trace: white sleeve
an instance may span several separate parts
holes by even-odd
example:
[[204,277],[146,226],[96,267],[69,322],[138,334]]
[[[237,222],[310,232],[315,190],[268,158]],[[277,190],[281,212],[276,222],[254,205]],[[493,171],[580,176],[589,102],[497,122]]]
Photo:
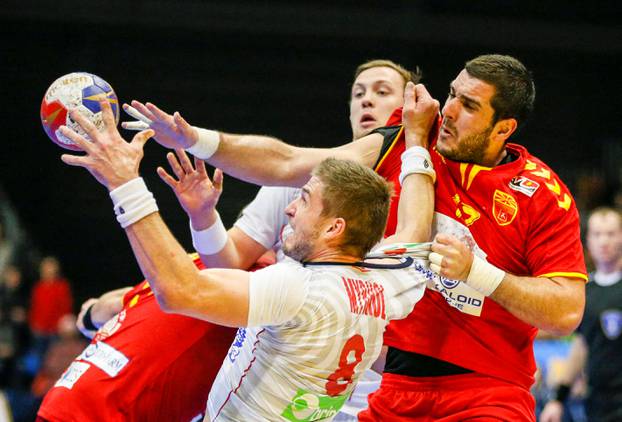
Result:
[[254,199],[243,211],[241,216],[234,225],[267,249],[271,249],[279,240],[280,232],[283,226],[287,224],[288,220],[285,214],[285,209],[289,203],[299,195],[299,189],[287,187],[262,187]]
[[298,263],[279,263],[251,273],[249,283],[249,306],[247,327],[252,327],[272,325],[280,325],[293,319],[304,304],[307,295],[306,280],[311,277],[311,272],[303,267]]

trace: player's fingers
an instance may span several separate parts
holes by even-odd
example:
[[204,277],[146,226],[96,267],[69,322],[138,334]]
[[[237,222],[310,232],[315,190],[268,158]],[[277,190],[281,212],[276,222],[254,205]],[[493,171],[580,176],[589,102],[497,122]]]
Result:
[[91,121],[81,114],[78,110],[75,109],[69,112],[71,118],[79,124],[82,128],[89,136],[91,140],[96,141],[100,134],[97,128]]
[[224,179],[222,170],[218,168],[216,168],[214,172],[213,180],[213,184],[214,188],[218,190],[222,190],[223,184]]
[[443,255],[440,254],[435,252],[431,252],[428,257],[429,261],[433,264],[438,265],[436,266],[442,267]]
[[127,104],[123,104],[123,108],[124,110],[127,114],[141,122],[145,123],[146,125],[150,125],[152,122],[152,120],[148,118],[141,113],[135,108]]
[[438,274],[440,274],[441,270],[441,267],[437,265],[430,262],[429,266],[430,270]]
[[153,137],[155,132],[151,129],[147,129],[136,134],[133,138],[131,142],[131,145],[135,146],[141,149],[142,150],[143,149],[146,142],[152,137]]
[[149,124],[145,123],[141,121],[133,121],[131,122],[122,122],[121,125],[124,129],[129,130],[139,131],[148,129],[150,128]]
[[179,112],[175,112],[173,116],[175,122],[181,129],[185,131],[190,130],[191,126],[181,115]]
[[102,117],[105,125],[105,129],[108,133],[113,134],[116,132],[116,124],[110,103],[105,99],[99,102],[102,112]]
[[154,120],[159,120],[165,122],[169,121],[172,117],[167,113],[158,108],[157,106],[151,103],[147,102],[145,105],[155,118]]
[[196,157],[194,157],[194,162],[196,170],[200,173],[202,177],[208,178],[205,163],[204,161]]
[[417,84],[415,87],[415,94],[417,102],[422,101],[433,101],[433,99],[426,88],[424,84]]
[[442,233],[438,233],[435,238],[434,241],[434,242],[439,244],[446,245],[450,244],[451,240],[453,237],[453,236]]
[[165,169],[161,167],[157,167],[156,171],[157,173],[160,177],[167,185],[173,189],[175,189],[178,183],[171,175],[167,173]]
[[[152,122],[157,119],[156,118],[150,110],[142,103],[136,100],[132,100],[131,102],[131,106],[141,115]],[[138,119],[141,120],[142,122],[142,119]],[[152,123],[147,123],[150,124]]]
[[88,167],[88,156],[79,156],[67,154],[63,154],[62,156],[61,154],[61,160],[65,163],[72,166]]
[[177,157],[172,152],[168,152],[166,157],[173,172],[180,181],[185,175],[185,173],[178,161]]
[[405,104],[409,103],[412,104],[414,103],[416,99],[415,94],[416,96],[415,89],[415,84],[411,82],[408,82],[405,87],[404,94]]
[[93,148],[93,144],[81,135],[69,128],[63,125],[59,129],[61,133],[75,143],[79,147],[84,151],[88,153],[92,152]]
[[186,174],[189,174],[194,172],[194,168],[193,168],[189,158],[184,150],[179,148],[175,148],[175,154],[176,154],[179,160],[179,162],[182,168]]

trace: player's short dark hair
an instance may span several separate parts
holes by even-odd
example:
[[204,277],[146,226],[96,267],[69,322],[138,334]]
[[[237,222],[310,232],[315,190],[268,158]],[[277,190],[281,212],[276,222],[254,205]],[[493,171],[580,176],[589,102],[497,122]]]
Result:
[[517,120],[519,127],[523,125],[533,110],[535,98],[535,87],[531,73],[527,69],[520,61],[513,57],[505,55],[491,54],[477,57],[467,62],[465,68],[469,75],[494,86],[495,93],[490,102],[494,110],[493,123],[503,119],[512,118]]

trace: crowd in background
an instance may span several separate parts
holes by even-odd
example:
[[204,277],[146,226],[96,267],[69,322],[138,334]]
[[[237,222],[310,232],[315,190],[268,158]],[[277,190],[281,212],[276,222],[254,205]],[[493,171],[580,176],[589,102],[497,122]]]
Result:
[[36,248],[31,245],[8,199],[3,194],[0,203],[1,216],[0,221],[0,390],[2,398],[0,402],[0,420],[6,420],[2,417],[10,414],[15,422],[34,420],[40,401],[71,362],[84,348],[88,342],[79,335],[76,327],[75,306],[70,283],[63,275],[60,262],[53,256],[39,257]]
[[[75,328],[76,313],[80,304],[74,301],[70,281],[63,276],[62,265],[55,256],[40,256],[37,247],[30,242],[8,198],[0,192],[0,421],[3,414],[10,414],[15,422],[34,420],[36,412],[43,397],[71,362],[84,348],[88,343]],[[541,333],[535,343],[535,355],[539,370],[533,391],[537,404],[537,412],[541,411],[545,403],[552,398],[559,382],[560,373],[569,352],[572,336],[557,338]],[[583,220],[596,207],[606,204],[622,210],[622,192],[610,190],[608,182],[598,175],[580,176],[573,191]],[[563,422],[582,422],[587,420],[583,404],[587,384],[584,376],[574,383],[567,402]],[[589,255],[585,255],[589,270],[593,269]],[[585,220],[581,232],[585,234]]]

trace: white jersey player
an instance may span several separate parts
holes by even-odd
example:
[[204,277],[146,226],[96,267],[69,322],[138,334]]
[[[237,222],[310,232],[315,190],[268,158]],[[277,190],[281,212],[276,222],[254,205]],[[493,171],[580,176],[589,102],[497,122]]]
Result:
[[[283,240],[292,230],[287,223],[287,217],[283,211],[288,204],[300,195],[300,189],[288,187],[262,187],[251,203],[244,209],[240,218],[235,222],[234,227],[241,231],[266,249],[275,251],[277,263],[287,259],[281,248]],[[367,407],[367,396],[380,386],[381,375],[372,369],[368,369],[359,377],[358,382],[334,420],[344,422],[357,421],[356,414]],[[240,341],[246,338],[246,330],[241,328],[236,339],[239,348]],[[228,354],[229,360],[238,353],[237,348]],[[226,359],[225,366],[229,363]]]
[[334,262],[311,262],[303,264],[293,261],[269,267],[251,274],[250,280],[248,328],[240,328],[213,386],[208,401],[208,413],[213,421],[283,420],[298,421],[331,420],[348,399],[361,374],[370,367],[380,353],[384,330],[389,321],[406,317],[424,293],[425,277],[408,261],[401,264],[402,269],[374,269]]

